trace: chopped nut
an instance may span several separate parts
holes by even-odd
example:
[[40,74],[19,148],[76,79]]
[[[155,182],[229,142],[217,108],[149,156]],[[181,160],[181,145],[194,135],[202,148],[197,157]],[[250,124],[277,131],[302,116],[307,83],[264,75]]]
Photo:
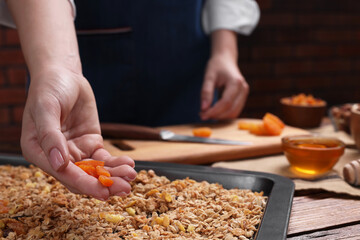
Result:
[[163,223],[162,223],[164,227],[168,227],[170,224],[170,220],[168,216],[166,215],[164,215],[163,218]]
[[125,208],[128,208],[134,206],[136,204],[136,200],[128,202],[125,206]]
[[21,205],[16,205],[12,207],[9,211],[9,214],[13,214],[18,212],[20,210],[18,209],[23,209],[23,205],[19,204]]
[[195,229],[194,225],[190,224],[189,223],[187,230],[187,232],[191,232],[195,230]]
[[5,224],[1,219],[0,221],[0,229],[4,229],[5,228]]
[[155,220],[156,224],[161,225],[163,225],[163,218],[161,217],[156,217]]
[[30,174],[26,172],[22,172],[20,175],[20,178],[23,180],[29,179],[30,178]]
[[28,188],[35,188],[36,187],[36,183],[31,182],[27,182],[29,183],[26,183],[25,187]]
[[150,226],[146,225],[144,225],[142,229],[147,232],[149,232],[151,230]]
[[135,216],[136,211],[134,211],[136,210],[131,207],[127,207],[129,208],[126,208],[126,212],[131,216]]
[[166,192],[162,192],[161,194],[161,198],[162,198],[167,202],[172,202],[172,198],[170,194]]
[[177,225],[180,231],[185,232],[185,229],[183,225],[179,222]]
[[145,197],[148,197],[154,195],[154,194],[159,192],[159,190],[155,189],[153,189],[149,191],[145,194]]
[[49,185],[47,185],[43,188],[43,192],[46,193],[50,193],[51,191],[51,189]]
[[42,172],[38,171],[36,172],[35,172],[34,176],[38,178],[40,178],[44,177],[44,174]]
[[106,221],[117,224],[119,222],[125,219],[125,217],[119,214],[114,214],[102,213],[100,217],[100,213],[99,216],[100,218],[104,218]]
[[14,219],[7,219],[6,224],[7,227],[13,231],[16,232],[17,235],[23,235],[27,233],[27,229],[26,225],[19,221]]
[[235,202],[235,201],[239,201],[239,196],[235,195],[232,195],[231,198],[231,200]]

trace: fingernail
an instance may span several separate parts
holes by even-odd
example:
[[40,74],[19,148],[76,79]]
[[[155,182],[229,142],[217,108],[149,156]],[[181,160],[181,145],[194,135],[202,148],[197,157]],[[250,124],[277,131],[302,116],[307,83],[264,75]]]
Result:
[[53,169],[57,171],[63,166],[65,162],[60,152],[57,148],[53,148],[50,152],[50,160],[49,160],[51,165]]
[[114,195],[121,197],[126,196],[130,193],[121,192],[119,192]]
[[134,180],[136,178],[130,178],[126,176],[124,177],[123,178],[123,179],[129,182]]

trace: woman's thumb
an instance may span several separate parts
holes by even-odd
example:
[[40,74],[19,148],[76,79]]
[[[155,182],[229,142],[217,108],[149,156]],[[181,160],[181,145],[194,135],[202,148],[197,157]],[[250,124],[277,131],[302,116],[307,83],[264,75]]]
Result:
[[61,171],[65,169],[69,163],[68,150],[66,139],[64,135],[61,130],[60,120],[53,117],[47,117],[42,118],[42,117],[38,118],[38,122],[36,124],[37,132],[38,130],[39,143],[45,154],[52,168],[56,171]]

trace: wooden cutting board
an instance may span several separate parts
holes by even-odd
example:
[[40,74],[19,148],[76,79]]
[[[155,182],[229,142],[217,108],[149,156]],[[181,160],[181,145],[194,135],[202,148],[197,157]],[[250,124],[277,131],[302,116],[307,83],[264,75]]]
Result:
[[[205,164],[220,161],[241,159],[274,154],[282,152],[281,145],[281,137],[288,135],[308,134],[309,132],[302,129],[286,126],[280,136],[255,136],[247,131],[238,129],[237,124],[239,119],[219,124],[193,124],[169,126],[160,127],[157,129],[163,129],[170,130],[177,134],[189,135],[192,136],[192,129],[197,127],[204,126],[210,127],[212,131],[211,137],[233,140],[244,141],[249,141],[254,144],[247,146],[209,144],[197,143],[183,143],[177,142],[155,141],[129,140],[113,139],[109,140],[105,139],[104,146],[112,155],[116,156],[127,155],[135,160],[150,161],[195,164]],[[258,122],[262,120],[254,119],[240,119],[242,120]]]

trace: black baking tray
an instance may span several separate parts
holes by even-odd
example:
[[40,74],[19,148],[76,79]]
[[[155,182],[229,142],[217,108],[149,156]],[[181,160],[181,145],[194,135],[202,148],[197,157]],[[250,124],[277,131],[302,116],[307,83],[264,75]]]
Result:
[[[154,162],[142,161],[136,161],[136,171],[153,169],[157,175],[161,175],[165,176],[171,180],[182,179],[189,177],[197,181],[207,181],[211,183],[218,183],[222,184],[224,188],[229,189],[233,188],[246,189],[259,192],[263,191],[265,196],[269,196],[264,215],[255,238],[257,240],[277,240],[286,239],[294,191],[294,184],[290,179],[277,175],[267,173],[250,171],[235,170],[220,168],[216,168],[204,166]],[[20,156],[0,155],[0,165],[8,164],[15,165],[30,165]]]

